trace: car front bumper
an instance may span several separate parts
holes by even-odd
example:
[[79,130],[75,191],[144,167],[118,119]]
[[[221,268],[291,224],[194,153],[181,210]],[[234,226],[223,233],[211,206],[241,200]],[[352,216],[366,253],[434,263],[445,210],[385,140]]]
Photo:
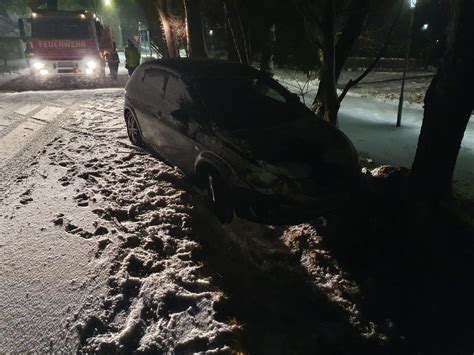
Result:
[[275,225],[289,225],[308,222],[328,213],[342,208],[347,205],[353,194],[353,190],[322,195],[317,197],[308,198],[304,198],[304,200],[292,199],[274,194],[265,194],[250,188],[237,187],[233,189],[233,197],[236,208],[237,216],[244,218],[260,223]]

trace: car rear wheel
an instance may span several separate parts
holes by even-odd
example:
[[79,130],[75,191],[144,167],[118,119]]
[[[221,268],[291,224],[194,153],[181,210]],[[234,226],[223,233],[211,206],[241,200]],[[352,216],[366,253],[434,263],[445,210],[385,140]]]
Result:
[[205,175],[207,201],[214,212],[223,225],[232,222],[234,215],[234,208],[232,203],[230,190],[225,182],[218,174],[211,172],[207,172]]
[[138,146],[143,146],[143,140],[142,140],[137,120],[134,116],[130,111],[126,111],[125,115],[125,119],[126,123],[128,136],[132,144]]

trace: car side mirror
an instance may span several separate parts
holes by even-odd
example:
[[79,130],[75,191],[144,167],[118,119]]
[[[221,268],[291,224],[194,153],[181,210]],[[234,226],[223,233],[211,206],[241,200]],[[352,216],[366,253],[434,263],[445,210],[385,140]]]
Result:
[[183,123],[187,123],[190,119],[189,111],[185,109],[178,109],[171,112],[171,116],[176,120]]

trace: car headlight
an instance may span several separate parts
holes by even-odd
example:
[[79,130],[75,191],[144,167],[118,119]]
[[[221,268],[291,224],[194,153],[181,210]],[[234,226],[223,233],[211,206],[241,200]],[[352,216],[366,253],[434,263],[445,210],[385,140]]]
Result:
[[96,69],[97,66],[97,62],[92,60],[87,62],[86,61],[86,66],[88,69],[92,69],[92,70]]
[[44,69],[45,65],[43,62],[39,61],[35,61],[33,64],[33,67],[38,70]]
[[87,69],[85,71],[86,75],[92,75],[94,73],[93,69],[89,68],[85,68]]
[[48,70],[46,69],[40,69],[39,71],[40,75],[45,76],[49,74]]

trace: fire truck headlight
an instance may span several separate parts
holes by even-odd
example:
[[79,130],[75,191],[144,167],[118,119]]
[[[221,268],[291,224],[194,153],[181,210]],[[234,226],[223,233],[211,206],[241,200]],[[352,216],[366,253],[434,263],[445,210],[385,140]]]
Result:
[[92,75],[94,72],[94,70],[90,68],[86,68],[85,72],[87,76],[88,75]]
[[33,67],[38,70],[44,69],[45,65],[45,64],[40,61],[36,61],[33,63]]
[[96,69],[97,65],[97,62],[92,60],[90,62],[89,60],[86,64],[86,66],[88,69],[92,69],[92,70]]
[[39,70],[40,75],[45,76],[49,74],[47,73],[49,73],[47,69],[43,69]]

